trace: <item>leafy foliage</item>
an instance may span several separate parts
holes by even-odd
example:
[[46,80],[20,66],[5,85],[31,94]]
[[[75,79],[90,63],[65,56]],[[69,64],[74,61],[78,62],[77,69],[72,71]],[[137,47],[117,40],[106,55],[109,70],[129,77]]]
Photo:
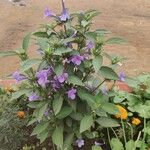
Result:
[[[50,139],[58,150],[66,149],[71,150],[76,146],[81,147],[85,144],[84,140],[89,139],[91,140],[93,146],[89,149],[96,150],[101,150],[105,144],[104,142],[97,143],[93,143],[94,140],[104,139],[106,143],[110,146],[112,150],[127,150],[139,148],[142,150],[148,148],[148,143],[150,140],[150,130],[149,126],[150,112],[150,76],[145,76],[139,77],[138,81],[133,81],[125,77],[125,81],[130,83],[133,87],[133,92],[131,93],[120,91],[116,88],[114,88],[115,82],[122,79],[116,70],[119,62],[123,60],[123,58],[107,54],[104,50],[106,44],[125,44],[127,41],[121,38],[113,37],[108,39],[107,36],[110,32],[103,29],[91,30],[92,19],[100,13],[92,9],[83,13],[79,13],[69,14],[68,10],[65,8],[64,1],[62,1],[63,7],[63,11],[60,16],[53,14],[47,10],[45,15],[54,18],[54,21],[49,24],[42,25],[39,32],[29,33],[23,40],[22,47],[16,51],[6,52],[1,52],[0,57],[3,56],[17,55],[21,60],[21,65],[19,74],[14,75],[18,82],[23,81],[28,85],[13,93],[11,100],[17,99],[23,96],[27,96],[29,100],[27,106],[30,113],[30,120],[27,125],[33,127],[32,136],[36,136],[40,141],[42,143]],[[40,56],[38,58],[29,58],[27,50],[31,39],[34,39],[39,47],[38,51]],[[110,88],[106,86],[109,81],[114,83]],[[110,59],[109,64],[105,64],[104,58]],[[105,136],[107,132],[108,139],[106,136]]]
[[11,94],[7,94],[4,90],[3,93],[0,94],[0,101],[1,99],[0,108],[0,149],[2,150],[6,150],[10,149],[15,150],[21,148],[22,142],[27,140],[24,138],[29,135],[28,134],[24,129],[25,125],[27,124],[27,120],[26,119],[20,120],[19,119],[17,116],[17,112],[19,111],[19,106],[15,105],[16,102],[14,102],[10,101]]

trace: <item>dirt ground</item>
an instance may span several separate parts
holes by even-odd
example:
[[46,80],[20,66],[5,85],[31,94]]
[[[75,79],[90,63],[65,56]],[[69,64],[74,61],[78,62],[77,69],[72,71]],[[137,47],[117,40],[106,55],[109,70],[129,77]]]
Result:
[[[104,28],[112,31],[112,35],[119,36],[126,38],[130,44],[123,46],[112,46],[106,47],[106,51],[110,53],[118,53],[118,54],[128,58],[122,68],[130,75],[136,75],[140,73],[146,72],[150,72],[150,0],[95,0],[66,0],[67,7],[72,11],[92,9],[97,9],[103,13],[94,21],[94,28]],[[57,13],[61,8],[60,0],[14,0],[15,2],[13,3],[8,0],[0,0],[0,51],[7,50],[15,49],[20,47],[23,36],[29,31],[33,31],[42,23],[49,21],[49,20],[43,18],[43,11],[46,7],[50,7],[53,11]],[[0,59],[0,74],[1,78],[4,74],[8,74],[17,69],[18,63],[18,59],[9,57],[10,58]],[[30,48],[30,53],[34,55],[35,48]]]

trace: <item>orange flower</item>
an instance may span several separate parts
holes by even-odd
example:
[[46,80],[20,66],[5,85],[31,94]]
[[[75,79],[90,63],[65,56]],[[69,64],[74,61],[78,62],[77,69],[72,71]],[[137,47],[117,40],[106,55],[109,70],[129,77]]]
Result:
[[115,115],[116,118],[125,119],[127,119],[128,115],[128,113],[126,109],[119,105],[116,105],[119,110],[120,113]]
[[17,115],[20,119],[24,119],[25,117],[25,112],[23,111],[19,111],[18,110]]
[[134,118],[133,116],[132,120],[132,124],[135,125],[139,125],[141,122],[141,120],[137,118]]

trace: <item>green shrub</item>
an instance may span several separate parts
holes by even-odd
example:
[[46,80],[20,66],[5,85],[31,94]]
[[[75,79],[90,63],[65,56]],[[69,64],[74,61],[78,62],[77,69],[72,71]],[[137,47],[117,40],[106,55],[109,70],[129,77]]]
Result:
[[22,119],[22,120],[18,118],[17,113],[20,109],[16,104],[17,103],[13,101],[12,103],[11,98],[11,94],[6,93],[3,89],[0,89],[2,91],[0,95],[0,150],[16,150],[21,148],[22,142],[26,140],[25,137],[25,136],[29,134],[24,130],[25,125],[27,124],[27,120],[26,119]]
[[[91,147],[87,149],[97,150],[101,150],[104,146],[109,145],[112,150],[137,150],[135,149],[145,150],[148,148],[149,138],[149,114],[150,110],[149,103],[150,88],[149,83],[149,77],[142,77],[137,81],[132,82],[126,77],[124,73],[118,74],[116,70],[118,63],[124,59],[117,56],[111,56],[104,51],[104,45],[113,44],[124,44],[126,41],[121,38],[115,37],[111,38],[107,38],[108,31],[103,29],[92,30],[91,27],[93,18],[99,14],[97,11],[93,10],[70,14],[64,5],[64,1],[62,0],[63,11],[61,15],[56,15],[48,9],[45,10],[45,17],[51,17],[55,20],[50,24],[43,24],[40,30],[29,34],[23,39],[22,47],[16,51],[0,52],[0,56],[6,56],[15,55],[19,56],[21,63],[19,70],[13,73],[13,77],[19,82],[23,83],[27,86],[23,86],[17,91],[12,94],[11,101],[26,96],[28,97],[28,102],[24,101],[20,102],[16,101],[15,106],[20,105],[26,109],[30,115],[30,120],[27,125],[33,128],[32,136],[36,136],[40,141],[42,143],[50,139],[58,150],[71,150],[77,146],[80,148],[89,142]],[[105,82],[112,81],[114,86],[117,79],[127,83],[129,80],[133,87],[133,93],[122,92],[114,88],[108,89]],[[30,58],[28,54],[28,45],[32,38],[39,47],[38,52],[40,57]],[[104,59],[109,59],[110,64],[105,64]],[[26,149],[31,149],[27,145]],[[12,121],[9,126],[13,125]]]

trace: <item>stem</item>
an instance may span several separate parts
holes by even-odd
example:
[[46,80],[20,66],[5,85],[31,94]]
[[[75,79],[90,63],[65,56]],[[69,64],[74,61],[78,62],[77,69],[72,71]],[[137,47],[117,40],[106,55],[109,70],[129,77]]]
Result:
[[119,140],[118,136],[113,128],[111,126],[111,129],[113,132],[116,138]]
[[115,79],[112,86],[112,88],[114,88],[116,81]]
[[137,140],[135,142],[135,146],[133,150],[136,150],[136,147],[139,140],[141,136],[141,130],[138,135]]
[[111,141],[110,137],[109,128],[107,128],[107,134],[110,147],[112,149],[111,145]]
[[64,29],[66,36],[67,39],[67,31],[65,23],[64,25]]
[[52,143],[53,146],[53,150],[56,150],[55,147],[54,143],[53,145]]
[[125,146],[127,142],[126,136],[124,123],[122,119],[121,118],[121,123],[123,131],[124,140]]
[[130,123],[126,123],[129,125],[131,132],[131,138],[133,141],[133,128]]
[[106,81],[106,79],[104,79],[92,92],[93,93]]
[[146,118],[144,118],[144,133],[143,137],[142,144],[140,149],[142,150],[143,148],[144,142],[145,144],[146,134]]

